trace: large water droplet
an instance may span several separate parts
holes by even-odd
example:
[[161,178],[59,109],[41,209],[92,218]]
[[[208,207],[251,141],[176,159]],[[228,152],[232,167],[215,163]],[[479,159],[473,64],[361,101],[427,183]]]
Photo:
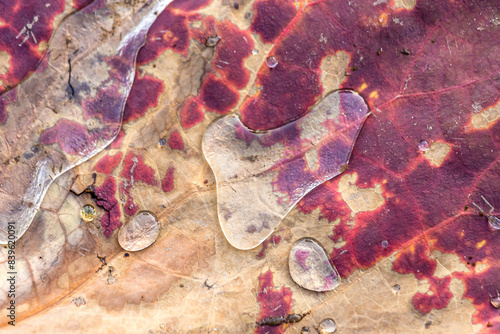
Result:
[[207,161],[214,172],[217,184],[217,201],[219,222],[226,238],[237,249],[252,249],[260,244],[271,235],[283,218],[302,197],[319,185],[345,171],[356,139],[369,110],[367,104],[359,94],[350,90],[339,90],[327,95],[324,99],[317,103],[307,115],[295,121],[276,129],[257,133],[245,127],[237,116],[231,115],[218,119],[207,128],[202,141],[203,152]]
[[337,328],[336,324],[334,320],[330,318],[328,318],[321,321],[318,327],[318,330],[320,334],[328,334],[335,333],[335,332]]
[[159,224],[154,214],[144,211],[139,213],[125,225],[121,228],[118,234],[118,242],[122,248],[128,251],[138,251],[146,248],[156,241],[159,235]]
[[278,65],[278,61],[275,57],[271,56],[266,59],[266,65],[270,68],[274,68]]
[[488,215],[490,216],[487,216],[488,220],[489,223],[492,228],[496,229],[500,229],[500,218],[497,217],[492,215]]
[[423,140],[418,144],[418,148],[422,151],[427,151],[429,148],[429,143],[427,141]]
[[86,222],[91,222],[93,221],[96,214],[96,210],[95,209],[92,205],[87,204],[83,206],[80,211],[81,218]]
[[340,278],[335,268],[330,264],[328,255],[319,242],[312,238],[301,238],[291,247],[289,258],[289,268],[292,279],[300,286],[306,289],[319,292],[332,290],[340,284]]

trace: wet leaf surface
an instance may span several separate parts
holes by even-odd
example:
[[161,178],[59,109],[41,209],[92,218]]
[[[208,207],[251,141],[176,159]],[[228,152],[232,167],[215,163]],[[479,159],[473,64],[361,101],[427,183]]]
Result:
[[[497,220],[500,216],[499,103],[500,63],[496,56],[500,38],[500,14],[497,1],[359,1],[327,0],[308,3],[282,0],[224,1],[176,0],[158,14],[137,57],[116,57],[121,42],[151,8],[130,14],[143,3],[135,0],[112,5],[101,2],[50,3],[23,10],[21,5],[3,1],[0,18],[0,79],[3,92],[0,97],[2,197],[8,190],[16,194],[0,201],[2,215],[9,214],[8,205],[34,217],[31,225],[19,223],[19,230],[28,229],[17,243],[16,329],[3,322],[5,332],[90,332],[101,331],[172,333],[201,332],[313,333],[324,329],[320,322],[331,318],[338,332],[497,333],[500,329],[497,298],[500,286]],[[317,184],[302,181],[310,166],[290,173],[279,160],[288,157],[300,160],[307,150],[296,125],[312,115],[314,106],[339,88],[357,90],[372,112],[360,130],[344,173],[321,173]],[[226,197],[246,222],[265,209],[279,216],[279,222],[250,244],[258,247],[247,251],[234,248],[220,218],[220,169],[235,170],[248,167],[239,196]],[[291,278],[287,259],[293,244],[305,236],[321,242],[342,280],[334,291],[319,293],[300,288]],[[158,239],[149,247],[139,252],[124,252],[117,240],[121,226],[145,209],[153,213],[161,224]],[[37,166],[46,156],[52,159],[46,175],[59,176],[29,203],[17,203],[29,187]],[[282,177],[263,184],[251,160],[236,161],[228,156],[247,156],[252,149]],[[220,146],[210,145],[219,165],[215,169],[203,146],[212,128],[229,120],[234,120]],[[272,199],[257,203],[249,185],[267,186]],[[96,209],[92,222],[83,221],[80,210],[87,204]],[[2,248],[0,273],[8,272],[8,249]],[[313,133],[336,124],[319,121],[307,128]],[[2,280],[2,308],[9,302],[7,280]],[[336,132],[328,131],[321,145],[336,143]],[[317,159],[317,170],[339,167]],[[305,315],[298,322],[286,321],[290,315]],[[85,15],[97,15],[97,19],[83,25]],[[283,211],[277,198],[292,208]]]

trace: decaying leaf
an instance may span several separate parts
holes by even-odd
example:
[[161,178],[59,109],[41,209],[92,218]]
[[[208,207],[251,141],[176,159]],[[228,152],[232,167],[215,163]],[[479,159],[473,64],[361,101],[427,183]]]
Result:
[[[143,1],[75,1],[71,4],[48,0],[22,12],[24,6],[1,2],[0,9],[0,92],[1,215],[17,221],[10,209],[33,223],[19,224],[15,269],[16,328],[3,321],[2,331],[16,333],[90,332],[215,333],[314,333],[318,331],[388,333],[498,333],[500,328],[497,300],[500,290],[499,245],[500,171],[499,71],[500,11],[497,1],[391,0],[387,1],[189,0],[160,1],[143,8]],[[316,292],[304,289],[293,280],[289,268],[290,249],[300,238],[312,238],[322,245],[341,279],[334,291]],[[159,236],[148,248],[135,252],[124,251],[117,242],[121,227],[143,211],[150,211],[160,222]],[[345,90],[354,91],[367,106],[354,122],[314,115],[323,102]],[[50,158],[46,175],[58,178],[30,202],[20,202],[35,174],[37,161],[43,161]],[[141,37],[122,44],[142,22],[153,23],[135,61]],[[251,223],[263,212],[274,217],[268,229],[252,233]],[[336,162],[323,164],[321,150],[342,142],[350,149],[330,149],[328,158],[342,152]],[[1,277],[1,308],[10,306],[9,282]],[[1,274],[8,275],[9,248],[1,248]],[[90,204],[96,211],[92,220],[82,220],[81,208]],[[339,127],[358,132],[340,135]],[[120,46],[131,57],[119,56]],[[228,202],[231,207],[225,216],[224,207]]]

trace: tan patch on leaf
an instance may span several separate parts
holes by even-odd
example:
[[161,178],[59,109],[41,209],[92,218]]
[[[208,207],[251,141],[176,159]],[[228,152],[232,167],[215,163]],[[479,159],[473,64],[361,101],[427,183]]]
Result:
[[341,84],[346,78],[346,69],[349,63],[350,57],[346,52],[340,51],[332,55],[326,57],[322,60],[321,67],[321,81],[324,91],[327,92],[333,90],[338,89]]
[[395,0],[394,3],[394,4],[397,9],[402,9],[411,10],[414,8],[416,4],[416,0]]
[[433,142],[430,146],[428,150],[423,153],[424,157],[433,165],[439,167],[443,162],[450,151],[451,149],[449,145],[445,143],[437,142]]
[[355,172],[352,174],[344,174],[341,178],[338,185],[338,190],[341,194],[343,199],[347,204],[353,213],[357,213],[363,211],[372,211],[381,206],[385,201],[382,195],[382,188],[380,184],[375,184],[374,188],[359,188],[356,184],[358,176]]
[[3,75],[7,73],[10,67],[10,61],[11,57],[10,54],[4,51],[0,51],[0,75]]
[[492,124],[497,121],[500,117],[500,103],[492,107],[485,109],[478,113],[474,114],[471,119],[471,125],[473,128],[478,130],[488,128]]

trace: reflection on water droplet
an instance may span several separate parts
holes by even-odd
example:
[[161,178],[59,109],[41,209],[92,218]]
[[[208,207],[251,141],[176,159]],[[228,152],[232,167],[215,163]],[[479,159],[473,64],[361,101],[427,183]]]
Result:
[[328,318],[321,321],[321,323],[319,325],[318,330],[320,334],[330,334],[335,332],[337,328],[336,324],[334,320],[330,318]]
[[278,64],[278,62],[276,58],[271,56],[272,57],[267,58],[266,63],[266,65],[270,68],[275,68]]
[[330,264],[328,255],[320,243],[314,239],[310,238],[301,238],[291,247],[289,258],[289,268],[292,279],[300,286],[306,289],[314,291],[330,291],[337,287],[340,283],[340,278],[335,268]]
[[427,141],[423,140],[419,143],[418,147],[421,151],[425,151],[429,149],[429,145]]
[[256,49],[253,49],[252,52],[253,55],[256,55],[260,52]]
[[162,137],[159,141],[159,145],[162,146],[164,146],[166,144],[166,140],[163,138]]
[[489,223],[492,228],[496,229],[500,229],[500,218],[497,217],[492,215],[488,215],[490,216],[487,216],[488,220]]
[[139,213],[125,225],[121,228],[118,234],[118,242],[122,248],[128,251],[138,251],[146,248],[156,241],[159,235],[159,224],[155,216],[150,212],[144,211]]
[[389,242],[387,240],[383,240],[381,243],[381,244],[383,248],[387,248],[389,246]]
[[500,296],[496,295],[498,296],[492,297],[491,297],[490,301],[492,305],[493,306],[498,309],[499,307],[500,309]]
[[91,222],[93,221],[96,214],[96,210],[95,209],[92,205],[86,204],[81,209],[80,214],[82,219],[86,222]]

